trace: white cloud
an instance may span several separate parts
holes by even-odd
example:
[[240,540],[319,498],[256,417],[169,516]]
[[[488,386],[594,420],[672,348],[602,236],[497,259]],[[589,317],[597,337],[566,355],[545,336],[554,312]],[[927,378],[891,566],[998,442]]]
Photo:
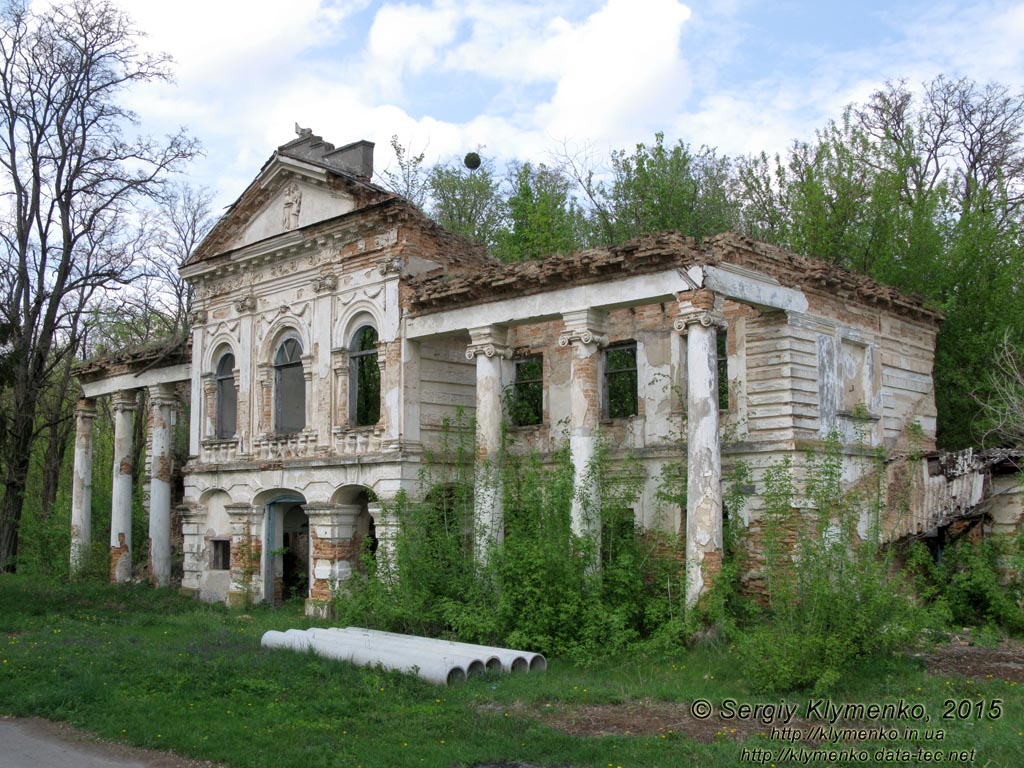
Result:
[[612,0],[578,28],[566,30],[558,43],[563,52],[562,68],[555,93],[550,102],[537,108],[538,123],[555,138],[621,139],[656,124],[662,116],[676,113],[684,103],[690,87],[686,65],[678,46],[682,26],[690,17],[689,9],[674,0],[651,0],[639,6],[629,0]]
[[361,69],[363,75],[375,85],[383,88],[386,95],[399,94],[402,77],[407,73],[419,74],[436,63],[439,49],[454,40],[461,14],[452,2],[443,0],[431,8],[413,5],[386,5],[378,11],[368,35],[367,52],[369,59]]

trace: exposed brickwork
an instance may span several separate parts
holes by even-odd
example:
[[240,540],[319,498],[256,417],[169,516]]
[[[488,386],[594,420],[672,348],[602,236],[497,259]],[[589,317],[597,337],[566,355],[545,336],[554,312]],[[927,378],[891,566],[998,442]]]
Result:
[[117,579],[117,571],[122,559],[130,556],[129,550],[124,533],[118,534],[118,546],[111,546],[110,551],[109,579],[111,583],[116,583]]
[[[341,561],[351,562],[354,570],[356,570],[356,561],[359,553],[358,542],[354,539],[321,539],[311,527],[311,557],[314,563],[321,560],[326,560],[333,563]],[[311,585],[310,598],[321,601],[330,600],[332,596],[329,580],[314,578]]]
[[797,255],[734,233],[723,233],[699,245],[675,231],[637,238],[620,245],[549,257],[539,261],[497,265],[461,276],[430,274],[411,281],[416,294],[412,304],[414,311],[422,314],[499,298],[529,295],[567,286],[609,281],[633,274],[645,274],[673,267],[684,269],[698,264],[712,266],[723,262],[742,266],[768,274],[784,285],[810,289],[845,303],[852,301],[935,323],[942,318],[941,313],[926,307],[921,299],[904,295],[895,289],[821,260]]

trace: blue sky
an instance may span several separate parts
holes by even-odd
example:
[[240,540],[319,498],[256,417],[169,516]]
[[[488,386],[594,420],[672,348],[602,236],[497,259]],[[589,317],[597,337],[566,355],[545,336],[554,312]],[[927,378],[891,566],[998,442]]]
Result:
[[558,0],[551,2],[467,0],[372,2],[361,0],[184,0],[120,0],[151,47],[174,55],[177,83],[147,87],[128,95],[145,131],[158,134],[182,123],[204,143],[207,154],[189,170],[192,181],[213,188],[220,206],[234,200],[277,146],[293,138],[296,121],[338,145],[363,138],[377,142],[376,169],[389,166],[391,134],[431,161],[458,157],[475,148],[502,164],[511,157],[543,163],[560,150],[589,148],[597,161],[605,160],[610,150],[651,141],[655,132],[732,155],[784,149],[794,138],[806,139],[850,102],[861,101],[888,79],[904,78],[915,87],[939,74],[1001,82],[1018,91],[1024,84],[1024,3],[1001,0],[945,2],[909,0],[834,2],[727,0],[683,3],[676,0]]

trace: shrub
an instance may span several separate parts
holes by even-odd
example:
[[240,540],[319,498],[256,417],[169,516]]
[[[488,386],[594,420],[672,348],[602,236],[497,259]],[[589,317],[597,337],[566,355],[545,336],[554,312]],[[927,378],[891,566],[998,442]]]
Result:
[[[851,667],[904,645],[916,631],[919,620],[900,586],[900,578],[891,574],[884,552],[879,548],[875,534],[862,541],[856,529],[865,518],[876,519],[877,502],[868,491],[842,489],[842,463],[837,436],[832,435],[821,455],[808,456],[806,492],[811,508],[805,515],[793,505],[794,495],[789,461],[778,464],[766,475],[766,506],[762,523],[765,529],[766,573],[769,601],[765,624],[751,628],[737,640],[742,667],[753,688],[760,691],[785,691],[802,688],[829,690]],[[783,545],[781,532],[789,528],[798,532],[795,550],[789,553]]]

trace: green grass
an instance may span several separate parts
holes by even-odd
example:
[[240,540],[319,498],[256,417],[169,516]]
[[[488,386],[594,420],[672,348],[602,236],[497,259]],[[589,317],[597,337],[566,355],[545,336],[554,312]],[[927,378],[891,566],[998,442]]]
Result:
[[[297,607],[237,613],[142,587],[34,585],[25,577],[1,576],[0,581],[0,713],[62,720],[105,738],[241,767],[312,768],[319,766],[469,766],[491,761],[523,760],[551,766],[730,766],[740,764],[742,748],[778,748],[783,745],[755,736],[739,743],[725,736],[705,745],[680,736],[571,737],[528,715],[585,704],[614,704],[642,699],[689,702],[702,696],[717,706],[728,696],[747,703],[778,702],[780,698],[749,695],[730,648],[683,650],[673,656],[636,655],[584,668],[552,658],[547,674],[475,680],[453,689],[438,688],[408,676],[363,669],[288,651],[261,651],[258,641],[265,630],[310,626]],[[895,657],[847,681],[830,697],[837,703],[884,702],[901,698],[923,704],[945,735],[944,742],[887,742],[884,747],[977,748],[976,765],[991,768],[1019,766],[1024,758],[1024,697],[1019,686],[998,680],[978,681],[928,676],[911,658]],[[1001,718],[938,722],[944,699],[1004,700]],[[786,702],[805,702],[808,695],[787,695]],[[881,744],[859,745],[874,752]]]

